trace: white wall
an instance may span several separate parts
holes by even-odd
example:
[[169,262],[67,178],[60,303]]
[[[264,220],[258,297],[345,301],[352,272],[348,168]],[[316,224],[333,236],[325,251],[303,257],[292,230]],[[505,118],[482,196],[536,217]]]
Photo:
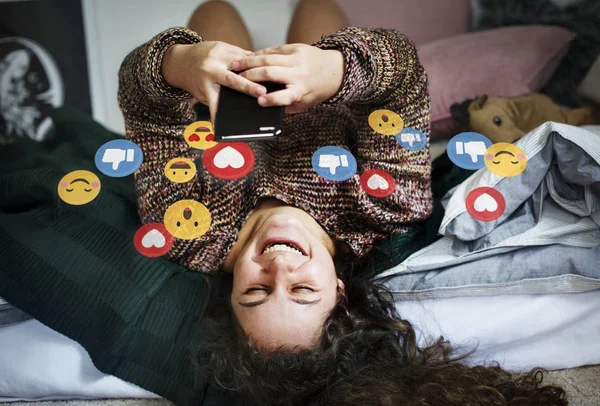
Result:
[[[117,94],[118,86],[117,75],[121,63],[129,52],[163,30],[175,26],[185,26],[192,12],[204,0],[82,0],[90,75],[92,102],[94,118],[112,130],[124,134],[123,119],[117,103]],[[245,21],[253,38],[256,49],[279,45],[284,42],[292,12],[297,0],[232,0],[231,2],[237,7]]]

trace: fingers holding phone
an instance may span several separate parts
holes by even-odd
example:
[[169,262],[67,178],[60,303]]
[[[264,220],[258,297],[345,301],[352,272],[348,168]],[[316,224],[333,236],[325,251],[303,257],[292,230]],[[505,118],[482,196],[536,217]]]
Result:
[[258,97],[267,93],[265,87],[239,75],[231,70],[232,64],[253,52],[219,41],[206,41],[197,44],[185,45],[174,45],[166,52],[161,68],[164,79],[172,86],[186,90],[197,100],[208,105],[213,119],[217,108],[219,87],[226,86],[253,97]]
[[274,82],[284,84],[286,89],[259,96],[258,103],[263,106],[287,106],[286,111],[291,112],[301,111],[318,104],[334,96],[341,86],[344,73],[344,61],[342,53],[336,50],[325,50],[305,44],[290,44],[277,47],[264,49],[251,54],[244,55],[234,66],[239,66],[237,70],[243,71],[240,76],[255,83],[266,82]]

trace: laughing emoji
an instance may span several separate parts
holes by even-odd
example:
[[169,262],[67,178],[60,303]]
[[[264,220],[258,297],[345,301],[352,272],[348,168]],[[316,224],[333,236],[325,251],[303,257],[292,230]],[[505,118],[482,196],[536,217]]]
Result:
[[196,167],[193,161],[189,159],[185,158],[175,158],[170,160],[165,167],[165,174],[168,179],[173,182],[178,183],[184,183],[189,181],[195,176],[196,172]]
[[189,146],[196,149],[205,150],[209,149],[217,145],[218,143],[214,141],[214,137],[212,124],[208,121],[197,121],[185,128],[184,135],[184,139]]
[[527,159],[524,152],[517,146],[513,144],[505,142],[502,142],[491,145],[484,153],[486,167],[493,173],[499,176],[506,177],[513,177],[522,173],[525,169],[527,163]]
[[376,132],[380,134],[387,135],[395,135],[401,132],[404,127],[404,123],[402,118],[396,113],[392,111],[388,110],[375,110],[369,115],[368,120],[370,127]]

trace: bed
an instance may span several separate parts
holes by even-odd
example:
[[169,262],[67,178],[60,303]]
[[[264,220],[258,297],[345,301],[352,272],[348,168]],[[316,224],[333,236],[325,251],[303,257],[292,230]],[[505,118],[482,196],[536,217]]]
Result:
[[[20,291],[18,300],[0,303],[0,400],[19,405],[34,401],[40,405],[96,405],[107,406],[166,405],[170,402],[141,387],[154,388],[178,404],[219,404],[220,397],[188,394],[179,387],[165,384],[178,380],[202,385],[201,378],[177,375],[185,368],[169,370],[160,376],[161,369],[173,367],[161,352],[175,351],[185,331],[193,329],[193,313],[203,304],[189,299],[203,294],[206,288],[201,279],[167,263],[135,259],[128,265],[141,272],[131,277],[148,288],[135,293],[136,305],[112,319],[100,320],[99,327],[111,326],[107,331],[75,329],[64,320],[82,323],[88,315],[75,310],[77,306],[58,294],[45,303],[52,303],[56,314],[36,303],[33,292]],[[414,296],[396,289],[398,310],[408,318],[415,320],[421,343],[441,334],[469,346],[477,339],[481,350],[471,362],[495,360],[513,370],[524,370],[528,366],[541,365],[551,370],[545,378],[565,387],[572,405],[600,405],[600,358],[600,290],[587,283],[584,288],[542,294],[532,291],[489,291],[484,294],[468,294],[459,289],[449,295],[446,290],[424,286],[422,295]],[[433,0],[393,5],[388,15],[399,17],[387,23],[410,29],[419,47],[420,56],[430,76],[432,97],[432,159],[437,158],[438,171],[450,173],[456,186],[478,176],[455,171],[444,158],[447,139],[458,131],[449,114],[449,104],[485,92],[507,97],[545,89],[566,106],[577,102],[572,84],[583,78],[560,74],[565,64],[572,66],[582,45],[568,31],[548,30],[524,46],[520,54],[510,42],[498,53],[512,61],[507,77],[511,84],[490,89],[490,79],[502,83],[483,61],[468,74],[461,68],[448,72],[459,50],[479,53],[506,36],[506,31],[494,32],[483,40],[477,31],[467,32],[472,27],[481,30],[502,30],[507,20],[527,26],[537,22],[528,14],[515,19],[515,2],[506,2],[506,9],[496,10],[486,1],[474,2],[478,7],[470,11],[470,1],[453,0],[444,13]],[[55,112],[53,118],[58,131],[65,135],[64,146],[31,146],[28,159],[4,171],[2,178],[3,186],[22,179],[17,171],[52,167],[52,171],[39,170],[21,186],[25,192],[11,198],[29,210],[45,200],[60,173],[85,166],[101,141],[119,136],[106,130],[81,113],[66,108]],[[122,255],[135,256],[132,247],[118,248],[130,239],[135,220],[126,219],[135,199],[131,182],[107,183],[114,192],[103,204],[120,207],[110,227],[122,226],[122,240],[113,243]],[[371,276],[393,286],[393,278],[428,261],[428,245],[411,248],[410,255],[380,262]],[[364,2],[346,0],[341,2],[357,25],[375,25],[364,8]],[[14,288],[19,281],[0,271],[0,292]],[[40,225],[27,220],[33,235],[51,238]],[[1,226],[0,241],[18,232],[5,222]],[[0,248],[5,262],[17,256],[9,245]],[[78,283],[72,280],[46,280],[40,275],[40,285],[66,283]],[[402,21],[401,15],[414,16],[417,11],[429,17],[420,22],[413,18]],[[49,226],[57,213],[49,210],[40,218]],[[155,280],[146,279],[140,270],[149,268],[156,272]],[[108,304],[122,311],[122,306],[99,297],[96,306]],[[540,49],[546,52],[525,61],[523,55]],[[157,358],[155,364],[142,360],[148,350]],[[115,264],[103,258],[97,264],[99,270]],[[446,15],[445,28],[441,29],[435,13]],[[470,83],[457,83],[449,76],[472,78]],[[128,282],[129,276],[114,279],[114,287]],[[579,59],[584,65],[593,59],[587,52]],[[78,160],[74,162],[60,159],[75,152]],[[94,247],[84,244],[81,248],[93,257]],[[126,340],[140,344],[139,348],[127,348]],[[438,226],[435,233],[427,236],[427,241],[437,240]],[[56,153],[52,161],[42,156],[50,152]],[[178,291],[179,299],[172,300],[172,290]],[[63,255],[48,249],[45,255]],[[18,307],[30,309],[31,316],[21,311]],[[592,42],[598,55],[600,42]],[[183,289],[196,281],[196,289]],[[160,286],[162,296],[151,290]],[[121,340],[110,340],[109,335],[120,336]],[[83,140],[76,137],[83,132],[88,136]],[[161,330],[152,324],[160,319]],[[449,82],[455,82],[454,90],[447,87]],[[471,323],[479,319],[477,331]],[[81,228],[77,236],[88,235]],[[163,345],[153,349],[150,342]],[[556,11],[547,5],[547,13]],[[468,279],[463,286],[474,285]],[[564,77],[559,82],[552,75]],[[438,32],[425,29],[435,26]],[[497,59],[486,62],[494,66]],[[452,49],[444,55],[441,49]],[[414,290],[415,280],[408,285]],[[522,76],[533,70],[535,74]]]

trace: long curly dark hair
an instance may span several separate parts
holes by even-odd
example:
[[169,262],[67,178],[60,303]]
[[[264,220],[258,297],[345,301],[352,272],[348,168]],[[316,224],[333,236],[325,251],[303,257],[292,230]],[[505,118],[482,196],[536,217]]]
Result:
[[272,405],[402,405],[406,406],[453,405],[467,406],[474,405],[567,405],[566,394],[562,388],[554,386],[542,386],[543,370],[537,369],[519,376],[514,376],[496,365],[470,367],[460,362],[474,350],[457,354],[443,338],[423,348],[417,345],[415,331],[410,322],[401,318],[396,312],[392,295],[386,288],[358,278],[346,278],[339,274],[346,287],[346,296],[338,295],[338,302],[325,321],[320,339],[315,348],[259,350],[245,334],[237,321],[231,308],[230,297],[232,278],[230,274],[224,278],[212,298],[204,315],[203,322],[211,334],[201,346],[198,362],[200,369],[214,384],[259,404]]

